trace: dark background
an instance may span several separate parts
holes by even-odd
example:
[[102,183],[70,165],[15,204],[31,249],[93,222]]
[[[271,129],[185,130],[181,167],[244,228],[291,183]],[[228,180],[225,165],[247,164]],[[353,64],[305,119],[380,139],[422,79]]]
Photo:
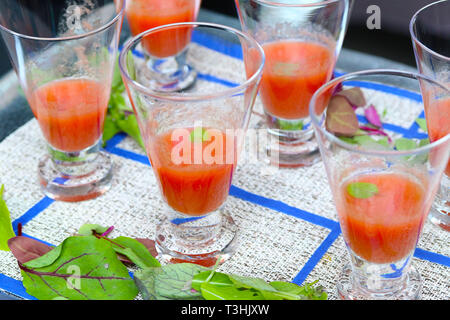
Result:
[[[419,9],[427,4],[434,2],[436,0],[354,0],[354,4],[351,16],[349,27],[343,44],[344,48],[352,49],[363,52],[375,55],[406,64],[411,66],[415,66],[415,62],[409,32],[409,22],[414,13]],[[234,0],[203,0],[201,7],[207,9],[233,17],[237,17]],[[366,21],[371,14],[367,12],[367,8],[371,5],[375,5],[379,6],[381,14],[381,29],[375,29],[371,30],[367,28]],[[11,66],[4,45],[3,41],[0,41],[0,76],[10,70]]]

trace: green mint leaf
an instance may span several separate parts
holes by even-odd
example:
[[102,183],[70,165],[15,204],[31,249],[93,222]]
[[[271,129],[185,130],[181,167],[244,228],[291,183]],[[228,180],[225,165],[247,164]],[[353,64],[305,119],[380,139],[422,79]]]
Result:
[[347,187],[347,191],[352,197],[360,199],[366,199],[371,197],[378,193],[378,188],[375,184],[363,182],[353,182],[355,183],[350,183]]
[[117,56],[116,62],[114,68],[112,80],[112,90],[115,92],[122,92],[126,89],[125,88],[121,75],[118,62],[118,58]]
[[355,137],[349,137],[339,136],[341,137],[337,137],[341,140],[347,143],[352,144],[358,144],[358,142],[353,138]]
[[4,189],[4,185],[2,185],[0,189],[0,250],[5,251],[9,251],[8,240],[16,236],[13,230],[11,220],[10,213],[6,204],[5,200],[3,199]]
[[363,147],[368,148],[379,150],[382,150],[391,149],[387,137],[383,137],[376,139],[368,135],[359,135],[361,136],[357,136],[353,137],[353,140],[359,145]]
[[426,145],[430,143],[430,142],[429,138],[423,138],[425,139],[420,139],[418,145],[418,147],[421,147]]
[[190,141],[195,143],[196,142],[203,142],[208,141],[211,139],[207,129],[200,127],[196,127],[191,131],[190,136]]
[[133,56],[132,51],[129,51],[126,59],[127,69],[129,75],[132,80],[136,80],[137,77],[136,72],[134,60]]
[[297,121],[285,120],[278,120],[278,124],[280,129],[283,130],[291,131],[292,130],[302,130],[304,126],[303,121],[301,120]]
[[285,62],[277,62],[273,65],[272,70],[274,74],[285,76],[294,76],[299,72],[300,68],[300,67],[299,63]]
[[114,137],[114,136],[120,132],[121,132],[121,129],[117,126],[116,122],[111,116],[107,115],[105,118],[102,139],[103,147],[105,147],[107,141]]
[[28,293],[39,299],[51,300],[57,298],[63,298],[72,300],[87,299],[99,300],[103,299],[112,300],[134,299],[138,292],[137,288],[126,267],[119,261],[115,252],[108,241],[104,239],[99,239],[94,236],[74,236],[65,239],[61,244],[39,258],[30,261],[21,266],[21,271],[23,278],[23,283]]
[[417,118],[415,121],[424,132],[428,132],[426,121],[426,119],[424,118]]
[[124,132],[130,136],[138,143],[141,148],[145,150],[145,146],[144,142],[140,133],[140,131],[136,117],[134,114],[130,114],[128,115],[122,119],[117,120],[116,123],[119,129]]
[[402,137],[395,140],[395,145],[396,149],[400,151],[409,150],[417,148],[417,145],[416,141]]

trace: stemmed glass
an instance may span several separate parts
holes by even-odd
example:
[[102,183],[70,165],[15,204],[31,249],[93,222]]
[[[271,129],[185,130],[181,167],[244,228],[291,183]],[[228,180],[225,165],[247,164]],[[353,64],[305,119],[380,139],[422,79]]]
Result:
[[282,167],[294,167],[312,165],[320,158],[308,112],[309,102],[315,90],[332,78],[335,64],[341,49],[347,26],[351,2],[347,0],[303,1],[235,0],[236,5],[242,28],[252,36],[263,46],[266,56],[266,61],[259,93],[267,120],[259,124],[260,127],[267,127],[270,137],[267,149],[268,157],[272,164]]
[[0,2],[0,33],[7,47],[12,63],[31,108],[37,120],[48,147],[48,155],[39,162],[39,181],[46,195],[57,200],[76,201],[93,198],[102,194],[109,188],[112,176],[112,163],[110,157],[101,150],[103,125],[109,98],[111,81],[117,50],[124,9],[124,0],[84,1],[65,2],[46,0],[31,2],[4,0]]
[[[154,28],[140,34],[126,43],[119,57],[119,66],[146,146],[146,150],[166,206],[166,213],[156,230],[155,240],[160,260],[168,262],[186,261],[208,265],[225,261],[236,250],[238,228],[225,204],[258,88],[264,62],[263,50],[256,41],[240,31],[224,26],[207,23],[177,23]],[[148,85],[153,79],[146,60],[140,54],[141,43],[148,37],[164,37],[174,32],[189,32],[209,41],[194,45],[188,56],[192,65],[203,75],[190,89],[177,92],[161,92]],[[229,49],[242,56],[243,60],[225,54]],[[205,47],[206,43],[214,43],[213,48]]]
[[[440,82],[450,88],[450,23],[449,19],[450,11],[450,1],[439,1],[428,5],[417,12],[413,17],[410,23],[410,30],[417,64],[419,72]],[[429,136],[432,142],[450,133],[450,96],[443,93],[438,100],[425,100],[425,114]],[[441,187],[434,203],[431,209],[429,217],[431,221],[445,230],[450,231],[450,161],[441,182]],[[426,98],[429,88],[424,84],[422,89]]]
[[[421,277],[411,264],[413,254],[450,154],[450,133],[428,144],[421,134],[415,139],[407,139],[384,128],[409,127],[423,110],[423,104],[388,93],[376,88],[389,86],[419,95],[422,84],[427,84],[430,89],[427,99],[437,101],[441,93],[450,94],[449,90],[438,83],[422,75],[390,70],[371,70],[347,74],[331,81],[320,88],[312,98],[310,106],[311,118],[333,196],[344,240],[350,256],[350,264],[345,267],[338,280],[337,287],[339,297],[345,299],[419,299],[421,290]],[[367,120],[375,122],[372,117],[363,116],[362,108],[375,109],[379,115],[386,114],[383,127],[375,129]],[[362,92],[365,102],[353,112],[351,104],[345,96],[353,89],[352,93]],[[330,92],[337,92],[330,99]]]
[[[191,40],[191,34],[189,29],[184,30],[175,30],[161,34],[148,36],[141,43],[143,49],[139,50],[148,57],[149,71],[153,72],[152,79],[149,83],[153,90],[164,91],[177,91],[182,90],[190,86],[195,82],[197,74],[196,70],[186,62],[187,47]],[[127,19],[132,35],[135,36],[147,30],[160,26],[173,23],[188,22],[196,22],[201,0],[127,0],[126,11]]]

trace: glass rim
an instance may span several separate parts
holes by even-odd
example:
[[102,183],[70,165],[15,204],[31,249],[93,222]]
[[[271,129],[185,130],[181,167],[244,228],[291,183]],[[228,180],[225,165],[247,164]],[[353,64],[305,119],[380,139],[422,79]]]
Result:
[[107,29],[114,24],[123,16],[125,9],[125,4],[126,0],[120,0],[120,9],[116,13],[112,19],[103,25],[95,29],[82,34],[68,36],[58,37],[39,37],[27,35],[14,31],[0,24],[0,29],[15,36],[23,39],[41,41],[47,41],[49,42],[54,41],[58,41],[75,40],[85,38],[103,31]]
[[282,3],[277,1],[267,0],[253,0],[256,2],[271,6],[282,7],[303,8],[301,7],[307,8],[321,6],[342,1],[346,1],[349,2],[349,0],[324,0],[316,2],[298,4]]
[[314,107],[318,96],[328,89],[339,83],[362,76],[390,75],[395,76],[404,77],[417,80],[422,79],[433,83],[450,93],[450,89],[438,82],[428,77],[421,74],[391,69],[372,69],[348,73],[338,77],[328,82],[319,88],[314,94],[311,99],[309,107],[309,113],[313,126],[326,136],[328,140],[347,150],[360,154],[376,156],[405,156],[419,154],[423,153],[436,147],[444,144],[450,141],[450,133],[439,139],[426,145],[412,149],[406,150],[375,150],[359,148],[338,138],[320,125],[318,117],[314,111]]
[[[137,35],[125,42],[119,55],[119,68],[123,77],[125,78],[125,85],[131,84],[135,89],[144,94],[159,100],[174,101],[182,102],[185,101],[204,101],[232,95],[242,91],[253,83],[258,82],[262,73],[265,62],[265,54],[260,44],[254,39],[247,34],[232,27],[214,23],[204,22],[179,22],[181,23],[176,23],[159,26],[145,31]],[[259,51],[262,60],[258,68],[248,79],[237,86],[210,94],[180,95],[176,92],[160,92],[152,90],[131,78],[126,67],[127,55],[133,45],[134,45],[141,41],[144,37],[153,32],[180,26],[207,27],[215,29],[218,29],[232,33],[243,38],[253,44]]]
[[447,0],[441,0],[434,2],[427,5],[418,10],[413,16],[410,21],[409,26],[409,31],[412,39],[414,43],[416,43],[429,53],[438,57],[444,60],[450,61],[450,57],[444,55],[439,53],[423,44],[417,37],[414,28],[417,19],[420,14],[425,10],[437,4],[443,3],[449,1]]

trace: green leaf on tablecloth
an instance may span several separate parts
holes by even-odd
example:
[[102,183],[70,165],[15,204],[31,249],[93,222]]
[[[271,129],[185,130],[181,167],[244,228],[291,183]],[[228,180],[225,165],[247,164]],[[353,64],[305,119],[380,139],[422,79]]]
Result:
[[88,236],[93,235],[98,238],[102,238],[107,240],[115,251],[122,256],[119,257],[122,262],[128,263],[132,263],[141,268],[154,267],[159,267],[160,265],[159,261],[153,256],[151,248],[147,247],[148,243],[147,239],[140,239],[140,240],[128,237],[122,236],[113,239],[106,237],[115,227],[106,227],[96,224],[84,224],[78,231],[78,235]]
[[202,295],[205,300],[265,300],[263,295],[259,291],[250,289],[248,290],[242,290],[235,286],[226,286],[222,287],[213,285],[207,282],[201,284],[201,291]]
[[158,268],[148,268],[137,271],[134,275],[135,280],[145,299],[153,300],[154,299],[197,299],[201,298],[201,293],[191,288],[191,281],[196,274],[203,271],[208,270],[208,268],[196,264],[186,263],[179,263],[177,264],[171,264]]
[[101,234],[105,233],[108,229],[108,227],[104,227],[100,225],[96,224],[84,224],[83,226],[79,228],[78,233],[80,235],[88,235]]
[[277,290],[286,294],[287,293],[300,296],[307,300],[327,300],[327,293],[324,291],[322,286],[315,286],[317,279],[316,281],[300,286],[294,283],[278,281],[274,281],[270,282],[270,285],[277,289]]
[[207,299],[222,300],[296,300],[317,299],[324,300],[328,297],[321,287],[314,287],[312,283],[304,286],[299,286],[293,283],[280,281],[268,282],[260,278],[242,276],[234,274],[228,274],[217,272],[205,271],[195,275],[192,281],[192,288],[202,293],[203,298]]
[[7,206],[6,202],[3,198],[4,190],[4,185],[2,185],[0,189],[0,250],[5,251],[9,251],[8,240],[16,236],[13,230],[11,221],[10,212]]
[[113,248],[116,252],[125,256],[133,263],[140,268],[157,267],[161,266],[158,260],[154,257],[150,253],[146,246],[145,246],[137,240],[132,238],[122,236],[112,239],[111,243],[113,246]]
[[46,299],[63,298],[72,300],[87,299],[92,299],[96,300],[105,299],[111,300],[132,299],[137,295],[138,290],[126,267],[119,261],[115,252],[108,241],[104,239],[99,239],[94,236],[74,236],[65,239],[62,243],[51,251],[36,259],[21,265],[21,271],[23,278],[23,283],[28,293],[39,299]]

